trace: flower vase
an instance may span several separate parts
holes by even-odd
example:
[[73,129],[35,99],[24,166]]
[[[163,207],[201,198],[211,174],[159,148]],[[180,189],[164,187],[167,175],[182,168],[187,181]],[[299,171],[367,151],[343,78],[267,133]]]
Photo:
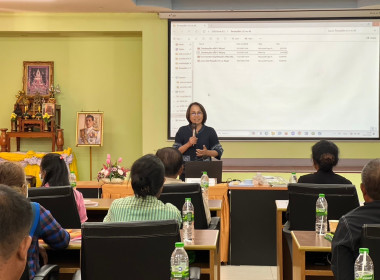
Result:
[[17,121],[15,120],[13,121],[11,121],[11,131],[13,132],[17,132]]
[[110,178],[101,178],[101,181],[105,184],[122,184],[124,181],[124,179],[120,178],[112,178],[110,181]]
[[47,132],[49,131],[48,122],[44,122],[44,131]]

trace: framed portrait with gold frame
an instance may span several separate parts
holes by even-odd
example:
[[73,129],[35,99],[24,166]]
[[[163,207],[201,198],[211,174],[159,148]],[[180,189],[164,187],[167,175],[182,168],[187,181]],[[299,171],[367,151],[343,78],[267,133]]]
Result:
[[44,115],[46,113],[50,115],[51,116],[55,116],[55,104],[53,103],[43,103],[42,110],[42,114]]
[[104,112],[93,112],[87,111],[89,112],[77,112],[76,138],[76,146],[103,146],[103,122]]
[[24,68],[24,72],[23,81],[24,91],[27,97],[32,98],[37,95],[41,95],[42,97],[47,98],[50,96],[49,90],[54,83],[53,79],[54,75],[54,61],[23,61]]

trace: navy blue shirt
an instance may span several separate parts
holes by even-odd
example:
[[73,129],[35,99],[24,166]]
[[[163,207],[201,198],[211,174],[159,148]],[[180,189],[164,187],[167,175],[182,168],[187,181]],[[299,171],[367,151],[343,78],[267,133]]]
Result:
[[[204,144],[208,150],[214,150],[218,152],[218,156],[216,158],[220,160],[223,152],[223,149],[219,142],[218,137],[214,129],[210,127],[203,125],[200,131],[196,135],[197,139],[197,144],[193,146],[186,150],[183,154],[183,158],[184,162],[195,161],[206,161],[212,159],[209,157],[204,158],[196,156],[196,149],[203,149]],[[193,136],[193,129],[190,125],[180,127],[180,128],[176,134],[175,138],[175,142],[172,146],[177,149],[182,146],[186,144],[189,140],[189,138]]]
[[352,184],[352,182],[344,177],[334,173],[333,171],[327,171],[318,170],[316,173],[304,175],[299,178],[298,183],[305,183],[324,184]]

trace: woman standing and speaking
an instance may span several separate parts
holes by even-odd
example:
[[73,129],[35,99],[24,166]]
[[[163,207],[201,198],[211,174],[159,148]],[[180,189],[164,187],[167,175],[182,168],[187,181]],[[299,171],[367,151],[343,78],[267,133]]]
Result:
[[210,161],[212,156],[220,160],[223,153],[223,148],[219,142],[218,137],[214,129],[205,125],[207,118],[207,114],[205,109],[199,102],[194,102],[189,105],[186,114],[186,118],[190,124],[188,125],[180,127],[175,137],[175,142],[172,146],[179,150],[183,155],[183,159],[185,163],[191,161]]

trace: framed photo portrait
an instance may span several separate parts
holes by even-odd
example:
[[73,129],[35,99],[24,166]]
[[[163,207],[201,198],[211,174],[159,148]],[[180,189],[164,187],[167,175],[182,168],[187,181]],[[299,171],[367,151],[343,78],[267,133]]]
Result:
[[51,116],[55,116],[55,104],[53,103],[43,103],[42,110],[42,114],[44,115],[46,113],[50,115]]
[[76,140],[76,146],[103,146],[103,118],[104,112],[77,112]]
[[54,61],[48,61],[44,62],[42,61],[24,61],[24,74],[23,81],[24,89],[26,96],[31,97],[35,96],[35,95],[39,94],[44,97],[49,97],[49,90],[53,83]]

